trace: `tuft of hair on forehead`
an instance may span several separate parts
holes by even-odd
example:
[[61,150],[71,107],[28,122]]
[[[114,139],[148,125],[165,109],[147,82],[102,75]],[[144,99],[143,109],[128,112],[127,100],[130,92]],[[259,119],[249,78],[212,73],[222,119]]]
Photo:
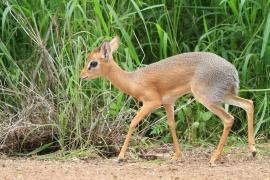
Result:
[[99,47],[94,47],[96,48],[93,48],[92,52],[94,53],[99,52]]

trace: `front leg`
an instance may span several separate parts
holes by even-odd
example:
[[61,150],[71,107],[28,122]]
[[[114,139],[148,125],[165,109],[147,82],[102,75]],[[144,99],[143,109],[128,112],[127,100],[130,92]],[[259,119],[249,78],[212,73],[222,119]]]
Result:
[[166,109],[168,123],[171,133],[173,140],[174,149],[175,153],[172,159],[172,160],[176,160],[180,157],[181,157],[182,154],[179,143],[177,138],[175,126],[174,113],[174,105],[172,104],[166,104],[168,105],[164,105],[165,111]]
[[128,145],[129,142],[133,132],[134,132],[135,128],[138,124],[144,117],[150,113],[155,109],[159,107],[160,107],[160,103],[158,103],[154,101],[149,101],[151,102],[144,102],[144,103],[141,109],[133,119],[131,122],[128,133],[125,140],[118,157],[118,162],[121,162],[124,158],[125,153],[127,149]]

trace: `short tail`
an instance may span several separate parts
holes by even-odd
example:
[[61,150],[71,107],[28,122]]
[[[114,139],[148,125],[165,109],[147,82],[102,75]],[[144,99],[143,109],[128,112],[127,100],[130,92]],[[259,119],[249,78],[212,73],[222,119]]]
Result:
[[238,95],[239,85],[239,78],[237,70],[235,68],[235,71],[233,77],[233,78],[232,93],[236,95]]

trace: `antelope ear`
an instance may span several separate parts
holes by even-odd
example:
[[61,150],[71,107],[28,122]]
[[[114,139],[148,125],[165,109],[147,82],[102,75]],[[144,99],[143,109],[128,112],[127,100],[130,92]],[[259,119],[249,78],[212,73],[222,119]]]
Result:
[[99,50],[102,56],[105,60],[106,61],[110,60],[109,59],[109,55],[110,57],[111,51],[110,42],[108,41],[104,41],[99,48]]
[[118,36],[115,36],[109,43],[111,50],[111,54],[117,50],[118,49],[120,40]]

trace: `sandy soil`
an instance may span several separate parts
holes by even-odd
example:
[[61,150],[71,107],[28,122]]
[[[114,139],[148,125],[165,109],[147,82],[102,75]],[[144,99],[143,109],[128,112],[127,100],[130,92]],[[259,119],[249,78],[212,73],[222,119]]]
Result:
[[220,161],[218,161],[216,167],[211,167],[207,164],[210,156],[209,151],[191,150],[184,153],[184,158],[176,162],[172,163],[167,159],[160,160],[142,160],[144,159],[129,160],[121,164],[116,163],[115,159],[91,159],[87,158],[83,159],[74,158],[69,160],[61,161],[52,160],[44,161],[27,158],[16,158],[0,157],[0,179],[11,180],[29,180],[48,179],[52,180],[57,179],[77,180],[84,179],[102,180],[113,179],[172,179],[176,180],[185,179],[250,179],[270,179],[270,154],[261,155],[260,153],[255,159],[246,153],[242,152],[233,151],[224,155]]

